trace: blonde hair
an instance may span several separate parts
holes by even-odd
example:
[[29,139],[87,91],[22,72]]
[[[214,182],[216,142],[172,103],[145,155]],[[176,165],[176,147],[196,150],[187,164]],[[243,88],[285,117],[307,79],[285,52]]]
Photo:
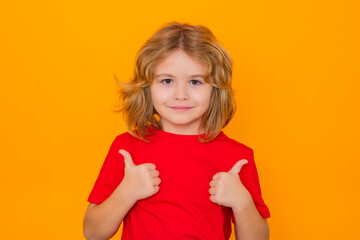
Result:
[[173,22],[165,25],[150,38],[140,49],[136,60],[133,78],[127,83],[122,83],[118,81],[121,87],[119,91],[121,104],[121,108],[119,111],[123,113],[129,133],[138,138],[147,141],[153,129],[162,129],[159,117],[152,103],[151,98],[150,85],[155,77],[155,69],[158,63],[175,50],[181,49],[189,55],[206,66],[205,81],[213,86],[209,107],[203,116],[201,124],[206,133],[199,141],[206,142],[210,141],[218,135],[222,128],[226,126],[232,118],[235,112],[236,107],[231,86],[232,70],[232,63],[231,58],[227,51],[220,45],[211,31],[207,28],[203,26],[195,26]]

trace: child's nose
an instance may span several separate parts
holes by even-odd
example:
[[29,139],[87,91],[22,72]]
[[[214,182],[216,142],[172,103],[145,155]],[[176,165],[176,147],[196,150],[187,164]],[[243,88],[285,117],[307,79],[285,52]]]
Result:
[[176,86],[175,93],[174,98],[175,96],[175,100],[180,101],[184,101],[189,99],[189,95],[187,90],[185,86],[181,84],[181,85]]

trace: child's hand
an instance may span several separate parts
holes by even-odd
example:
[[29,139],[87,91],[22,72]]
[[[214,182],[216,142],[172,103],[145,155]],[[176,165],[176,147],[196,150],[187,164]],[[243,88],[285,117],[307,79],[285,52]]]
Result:
[[151,163],[146,163],[139,165],[134,164],[131,156],[126,150],[121,150],[118,152],[124,156],[125,168],[125,174],[124,178],[121,183],[127,190],[129,198],[135,201],[147,198],[155,194],[159,191],[159,185],[161,181],[159,177],[159,171],[156,170],[156,166]]
[[240,180],[239,175],[238,175],[243,165],[247,164],[249,162],[245,159],[242,159],[235,164],[229,172],[221,172],[217,173],[213,176],[213,180],[210,182],[210,186],[209,193],[211,194],[210,199],[213,202],[223,206],[230,207],[234,209],[243,209],[247,207],[252,200],[251,195],[243,185]]

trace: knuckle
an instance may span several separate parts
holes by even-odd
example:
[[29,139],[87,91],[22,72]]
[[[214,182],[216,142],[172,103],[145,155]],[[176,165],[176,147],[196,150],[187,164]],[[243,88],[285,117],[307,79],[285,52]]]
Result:
[[155,169],[156,168],[155,164],[151,163],[148,163],[148,167],[151,169]]
[[229,173],[223,172],[221,172],[221,178],[225,178],[228,174]]
[[217,180],[222,179],[224,176],[224,172],[220,172],[216,174],[215,177]]
[[155,178],[154,183],[154,185],[159,185],[161,182],[162,181],[158,178]]
[[142,164],[137,166],[141,171],[145,171],[147,169],[145,164]]

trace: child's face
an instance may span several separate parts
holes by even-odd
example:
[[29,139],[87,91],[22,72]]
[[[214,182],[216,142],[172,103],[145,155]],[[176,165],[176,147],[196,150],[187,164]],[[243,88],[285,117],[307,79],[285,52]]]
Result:
[[209,105],[212,90],[212,86],[204,80],[204,76],[206,70],[205,66],[198,61],[190,57],[182,50],[177,50],[169,55],[156,66],[155,71],[155,78],[150,86],[152,101],[157,112],[160,116],[160,120],[164,131],[180,134],[191,135],[202,133],[201,124],[202,117]]

